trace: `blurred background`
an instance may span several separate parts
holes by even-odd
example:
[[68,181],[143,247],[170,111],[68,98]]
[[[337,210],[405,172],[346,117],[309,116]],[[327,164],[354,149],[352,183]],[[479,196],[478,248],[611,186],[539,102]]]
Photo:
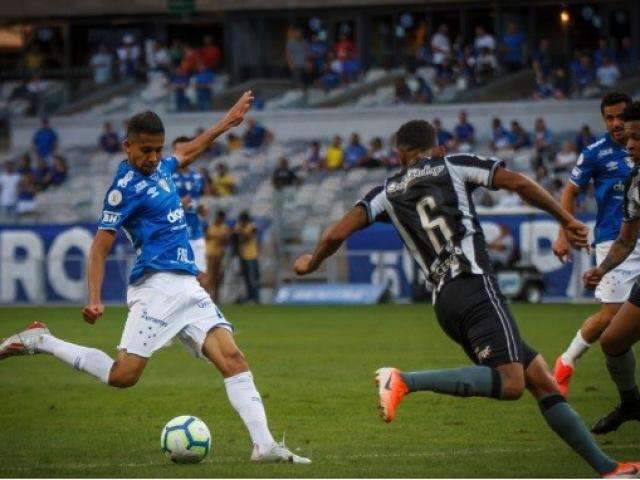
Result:
[[[0,3],[0,303],[82,303],[85,297],[85,261],[105,194],[119,162],[126,158],[121,149],[128,116],[148,108],[160,114],[167,130],[166,147],[178,135],[192,135],[215,122],[246,88],[255,91],[256,104],[245,124],[218,140],[194,166],[206,179],[201,200],[210,265],[219,273],[211,281],[212,294],[221,302],[346,303],[429,301],[419,273],[391,227],[378,224],[358,234],[320,271],[301,282],[290,270],[295,256],[312,248],[321,231],[400,165],[389,138],[404,121],[420,117],[436,123],[439,143],[449,150],[499,156],[512,168],[528,174],[558,198],[581,150],[605,132],[598,105],[602,94],[617,89],[637,98],[639,92],[640,4],[636,1],[425,1],[417,3],[394,0],[113,0],[57,1],[26,0]],[[512,298],[533,302],[589,299],[577,280],[592,258],[577,254],[569,265],[560,265],[550,250],[558,227],[550,218],[522,205],[512,194],[479,190],[475,199],[503,290]],[[104,295],[107,302],[122,303],[134,253],[123,236],[109,259]],[[592,224],[596,206],[588,188],[581,197],[580,218]],[[241,233],[248,224],[256,227],[254,235]]]

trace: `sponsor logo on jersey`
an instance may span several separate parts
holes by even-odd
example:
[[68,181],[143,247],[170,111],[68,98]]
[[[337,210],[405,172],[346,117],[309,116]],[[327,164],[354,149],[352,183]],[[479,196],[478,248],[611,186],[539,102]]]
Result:
[[592,150],[602,144],[606,141],[606,137],[604,137],[587,146],[587,149]]
[[126,187],[128,184],[132,179],[134,175],[134,171],[130,170],[125,174],[125,176],[118,180],[117,185],[122,188]]
[[149,188],[146,193],[152,198],[154,198],[159,195],[159,193],[156,186],[152,186],[154,187]]
[[571,172],[571,175],[574,177],[578,177],[582,174],[582,170],[580,168],[576,167],[575,166]]
[[625,188],[624,182],[620,181],[614,184],[613,189],[616,192],[623,192]]
[[164,190],[167,192],[170,192],[170,189],[169,185],[165,179],[163,178],[158,181],[158,185]]
[[143,190],[148,186],[148,182],[145,180],[143,180],[134,185],[135,192],[136,194],[139,193]]
[[182,207],[178,207],[178,208],[169,211],[167,215],[167,219],[170,223],[174,223],[180,221],[185,218],[184,217],[184,211]]
[[488,345],[482,349],[481,350],[479,346],[475,348],[475,353],[477,357],[479,362],[481,363],[489,358],[492,352],[492,348]]
[[598,152],[598,153],[597,157],[600,159],[606,156],[613,154],[613,148],[607,148],[609,149],[604,149]]
[[105,211],[103,211],[102,219],[102,223],[110,225],[117,224],[121,218],[121,214],[117,212]]
[[[148,314],[147,310],[145,308],[142,313],[142,319],[147,322],[153,323],[162,327],[166,327],[167,326],[167,322],[152,316]],[[151,327],[148,328],[151,329]]]
[[198,308],[204,309],[213,305],[211,299],[205,299],[197,303]]
[[394,193],[405,190],[410,184],[413,181],[426,176],[438,176],[443,172],[445,167],[442,165],[433,167],[431,166],[425,166],[422,168],[414,168],[407,171],[400,181],[396,182],[392,182],[387,185],[386,189],[388,193]]
[[119,205],[122,201],[123,197],[122,193],[118,190],[114,189],[109,192],[107,196],[107,203],[111,206],[115,206]]
[[614,171],[618,169],[618,163],[615,161],[611,161],[606,164],[607,171]]

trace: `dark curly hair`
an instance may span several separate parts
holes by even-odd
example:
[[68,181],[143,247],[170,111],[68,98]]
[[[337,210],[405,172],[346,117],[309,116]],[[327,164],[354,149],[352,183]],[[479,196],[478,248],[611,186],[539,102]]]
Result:
[[434,127],[428,122],[424,120],[413,120],[404,124],[399,128],[394,137],[396,146],[411,149],[427,150],[436,146],[436,133]]
[[636,121],[640,121],[640,101],[635,101],[628,105],[625,109],[623,115],[623,120],[626,122]]
[[600,107],[601,113],[603,115],[605,107],[616,105],[622,103],[626,103],[624,104],[629,105],[632,103],[632,99],[627,94],[620,92],[611,92],[603,96]]

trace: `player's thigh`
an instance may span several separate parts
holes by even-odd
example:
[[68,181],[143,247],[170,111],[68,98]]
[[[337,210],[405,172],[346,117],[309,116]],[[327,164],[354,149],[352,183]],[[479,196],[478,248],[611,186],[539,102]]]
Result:
[[[633,294],[629,302],[625,302],[604,332],[601,338],[601,345],[604,352],[609,355],[619,355],[623,353],[627,350],[640,339],[640,306],[631,302]],[[636,303],[640,304],[640,300]]]
[[228,329],[222,328],[214,328],[208,333],[202,346],[202,354],[215,365],[224,377],[229,377],[248,370],[248,364],[242,353],[236,344],[232,333]]

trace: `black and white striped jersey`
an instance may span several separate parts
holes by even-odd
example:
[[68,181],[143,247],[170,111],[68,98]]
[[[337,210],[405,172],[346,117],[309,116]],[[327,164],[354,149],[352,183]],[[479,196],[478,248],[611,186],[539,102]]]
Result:
[[461,273],[486,274],[493,272],[487,251],[485,239],[473,204],[472,193],[479,186],[492,188],[494,172],[504,163],[496,159],[489,159],[469,154],[455,154],[442,157],[426,157],[398,173],[387,178],[384,186],[375,187],[358,204],[366,209],[370,223],[380,221],[393,223],[407,248],[427,277],[430,287],[438,290],[447,282]]
[[628,222],[634,221],[640,219],[640,168],[636,165],[632,170],[627,178],[625,185],[625,187],[623,221]]

